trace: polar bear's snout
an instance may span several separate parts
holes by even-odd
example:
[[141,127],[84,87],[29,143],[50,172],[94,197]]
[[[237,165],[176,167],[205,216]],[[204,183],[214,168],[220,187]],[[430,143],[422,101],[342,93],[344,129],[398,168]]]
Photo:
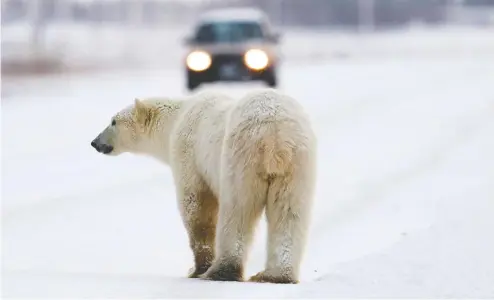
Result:
[[112,152],[113,150],[113,146],[108,144],[102,143],[100,138],[98,135],[98,137],[94,139],[91,143],[91,146],[97,150],[95,151],[97,151],[104,154],[108,154]]

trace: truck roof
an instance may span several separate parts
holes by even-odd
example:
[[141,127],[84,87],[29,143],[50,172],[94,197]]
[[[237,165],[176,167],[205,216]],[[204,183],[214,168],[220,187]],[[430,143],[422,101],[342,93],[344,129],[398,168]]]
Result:
[[248,7],[241,7],[239,8],[226,8],[212,9],[205,12],[199,17],[199,23],[213,22],[222,21],[263,21],[266,17],[265,13],[259,9]]

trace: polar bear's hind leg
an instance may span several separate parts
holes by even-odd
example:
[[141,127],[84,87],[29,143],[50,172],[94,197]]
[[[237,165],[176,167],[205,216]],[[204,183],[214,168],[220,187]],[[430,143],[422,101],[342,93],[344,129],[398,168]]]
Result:
[[[295,135],[282,131],[275,135],[278,139],[273,148],[264,156],[271,156],[271,160],[267,157],[264,164],[267,171],[271,170],[276,172],[271,174],[269,182],[266,205],[266,213],[268,225],[268,239],[267,260],[265,270],[250,278],[250,281],[277,283],[299,283],[299,271],[304,250],[306,243],[315,187],[315,176],[316,170],[314,145],[309,138]],[[268,150],[271,143],[266,143]]]
[[253,238],[255,228],[259,221],[266,204],[268,182],[258,174],[258,165],[252,159],[252,154],[258,153],[258,145],[237,135],[232,135],[225,143],[222,154],[222,168],[223,172],[221,180],[222,184],[219,200],[220,202],[216,240],[216,258],[211,268],[201,277],[205,279],[224,281],[243,281],[244,267]]
[[266,213],[268,225],[267,258],[265,270],[251,277],[249,281],[259,282],[280,283],[299,283],[299,271],[305,245],[306,244],[311,206],[312,183],[309,178],[298,178],[290,176],[285,178],[281,177],[276,178],[270,183],[266,209]]

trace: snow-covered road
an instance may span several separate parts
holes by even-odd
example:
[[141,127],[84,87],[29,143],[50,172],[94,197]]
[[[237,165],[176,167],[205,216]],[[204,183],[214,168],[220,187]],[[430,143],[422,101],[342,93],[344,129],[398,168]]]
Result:
[[[176,95],[183,93],[181,72],[173,70],[55,76],[22,82],[22,88],[2,100],[2,287],[4,296],[163,298],[172,297],[494,297],[494,217],[494,58],[425,60],[383,59],[362,61],[350,60],[312,65],[285,65],[282,71],[282,89],[298,98],[312,116],[319,138],[319,177],[311,236],[303,266],[302,283],[297,285],[207,282],[184,278],[193,261],[176,205],[170,169],[148,158],[126,155],[115,158],[103,157],[90,147],[89,142],[109,121],[112,114],[132,101],[135,96]],[[247,268],[247,275],[259,271],[264,263],[265,225],[261,223]],[[215,85],[210,87],[241,95],[251,86]]]

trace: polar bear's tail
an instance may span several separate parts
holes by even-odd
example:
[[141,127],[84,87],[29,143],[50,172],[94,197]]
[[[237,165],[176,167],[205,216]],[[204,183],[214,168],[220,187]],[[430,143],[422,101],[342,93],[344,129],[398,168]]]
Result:
[[282,175],[286,173],[292,161],[293,155],[293,147],[290,143],[280,140],[278,136],[275,135],[264,138],[264,161],[263,163],[265,171],[268,175]]

